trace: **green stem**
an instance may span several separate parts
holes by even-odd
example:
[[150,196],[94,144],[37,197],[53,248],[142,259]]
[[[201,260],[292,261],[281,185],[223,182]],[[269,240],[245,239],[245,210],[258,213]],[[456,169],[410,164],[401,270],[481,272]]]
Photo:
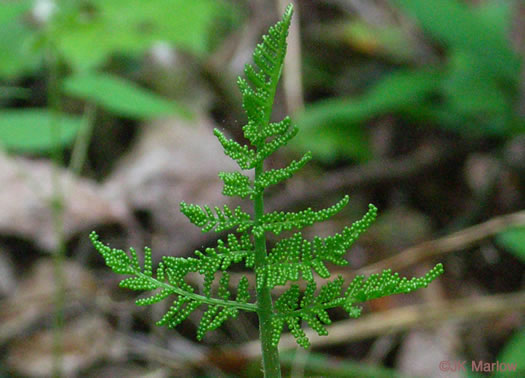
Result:
[[[281,377],[281,372],[279,358],[278,348],[272,344],[272,328],[273,306],[270,289],[266,284],[266,275],[263,279],[263,284],[256,291],[257,303],[259,322],[260,339],[262,348],[262,359],[264,374],[265,377]],[[265,233],[260,236],[254,236],[255,248],[255,268],[265,267],[267,254]],[[255,224],[258,224],[264,214],[263,192],[256,194],[254,201]],[[263,166],[261,162],[255,169],[255,181],[263,173]],[[258,269],[256,269],[256,274],[266,274],[264,273],[257,273]]]
[[81,172],[87,157],[88,148],[90,143],[94,125],[95,111],[95,105],[87,104],[85,108],[82,126],[78,133],[72,150],[72,154],[69,166],[70,171],[79,176]]
[[63,159],[61,147],[60,102],[59,65],[57,59],[56,50],[50,41],[47,50],[47,59],[49,67],[48,98],[48,105],[52,115],[50,125],[51,138],[53,147],[52,154],[52,181],[53,193],[51,202],[52,220],[57,246],[53,256],[55,285],[54,304],[55,308],[53,336],[53,356],[52,373],[53,377],[62,377],[63,336],[65,295],[65,274],[64,269],[65,247],[64,222],[64,200],[60,178],[59,168],[62,164]]
[[234,308],[241,309],[247,311],[257,311],[256,305],[249,303],[239,303],[235,301],[230,300],[226,300],[214,298],[209,298],[204,296],[189,292],[169,284],[165,282],[160,281],[150,276],[145,274],[140,271],[135,270],[134,272],[136,276],[146,279],[154,283],[157,287],[165,289],[173,292],[183,297],[186,297],[202,303],[212,305],[216,305],[228,308]]

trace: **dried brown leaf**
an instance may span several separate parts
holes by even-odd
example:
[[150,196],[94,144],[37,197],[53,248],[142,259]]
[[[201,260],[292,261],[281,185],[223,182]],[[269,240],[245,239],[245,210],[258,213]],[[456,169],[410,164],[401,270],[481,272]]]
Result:
[[[42,259],[36,263],[31,272],[20,283],[7,299],[0,303],[0,344],[8,339],[22,334],[40,319],[52,313],[54,309],[55,281],[55,274],[52,259]],[[65,275],[65,302],[67,308],[86,302],[95,297],[97,288],[96,281],[89,271],[73,261],[66,261],[63,268]]]
[[[113,332],[106,320],[100,316],[87,315],[74,320],[63,328],[63,346],[64,352],[62,356],[63,372],[64,376],[71,376],[80,370],[88,367],[97,361],[107,356],[111,344]],[[18,340],[9,345],[7,356],[7,366],[18,374],[37,377],[47,377],[52,375],[53,361],[53,330],[47,329],[35,333],[29,337]]]
[[[0,201],[0,234],[13,235],[33,242],[39,247],[48,251],[54,251],[58,245],[57,234],[54,230],[51,204],[56,192],[53,183],[53,171],[51,163],[46,160],[32,160],[22,157],[10,157],[0,152],[0,186],[1,190]],[[64,200],[64,235],[67,240],[80,231],[86,231],[98,224],[111,223],[124,223],[127,216],[127,210],[123,202],[116,198],[109,200],[104,197],[97,184],[86,179],[76,177],[64,169],[59,169],[58,174],[61,190]]]

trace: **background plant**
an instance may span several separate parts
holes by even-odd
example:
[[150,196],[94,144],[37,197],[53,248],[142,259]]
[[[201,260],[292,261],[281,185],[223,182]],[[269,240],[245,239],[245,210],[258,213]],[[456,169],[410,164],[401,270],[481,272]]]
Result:
[[[405,120],[425,123],[430,126],[446,129],[470,138],[486,136],[505,138],[524,131],[524,126],[515,105],[519,100],[520,58],[513,49],[508,35],[511,28],[513,2],[486,1],[476,7],[469,7],[459,0],[436,0],[430,8],[415,0],[398,0],[391,3],[411,17],[422,29],[429,40],[444,49],[443,57],[437,55],[425,57],[430,61],[419,62],[417,47],[409,45],[402,25],[393,22],[379,25],[358,21],[324,26],[331,37],[357,45],[366,52],[383,55],[395,63],[402,63],[400,67],[394,67],[361,95],[348,97],[343,96],[322,101],[309,107],[298,119],[304,131],[297,141],[303,147],[313,136],[320,140],[316,147],[321,157],[328,160],[336,158],[339,153],[348,154],[357,159],[364,160],[371,158],[366,130],[362,127],[365,122],[379,115],[393,114]],[[346,135],[353,142],[341,143],[340,135]]]

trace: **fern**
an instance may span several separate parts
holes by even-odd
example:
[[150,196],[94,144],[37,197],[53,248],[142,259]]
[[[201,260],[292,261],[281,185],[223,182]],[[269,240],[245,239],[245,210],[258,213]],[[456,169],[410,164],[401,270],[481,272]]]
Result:
[[[327,310],[338,307],[343,308],[350,317],[358,317],[361,312],[358,303],[388,295],[406,293],[426,286],[444,271],[440,263],[423,277],[408,279],[388,270],[368,277],[358,276],[348,283],[340,276],[318,288],[314,275],[329,279],[331,275],[326,263],[343,266],[348,263],[344,257],[347,251],[362,233],[366,231],[377,216],[377,208],[371,204],[362,219],[332,236],[308,240],[299,232],[280,240],[268,252],[266,244],[266,234],[270,232],[277,235],[286,230],[298,230],[330,218],[342,210],[349,202],[349,197],[345,196],[333,206],[320,210],[307,209],[299,212],[264,212],[263,194],[266,188],[278,184],[291,177],[312,158],[310,153],[280,169],[264,170],[263,161],[295,136],[297,129],[288,116],[279,122],[270,122],[277,84],[281,75],[286,49],[286,39],[292,15],[291,4],[286,10],[281,21],[274,25],[256,48],[253,56],[255,65],[245,65],[245,77],[238,80],[248,121],[242,130],[249,144],[244,145],[229,139],[218,130],[213,130],[226,155],[236,161],[242,170],[255,169],[254,180],[240,172],[222,172],[218,174],[224,184],[223,195],[252,199],[255,213],[250,215],[239,207],[232,209],[181,203],[180,210],[194,224],[204,232],[234,230],[214,247],[195,252],[193,257],[164,257],[154,272],[150,248],[144,250],[144,261],[141,265],[134,249],[127,253],[100,243],[96,232],[90,235],[92,243],[115,273],[129,276],[121,281],[120,286],[133,290],[150,292],[150,296],[138,299],[137,305],[149,305],[168,299],[172,300],[172,305],[156,324],[175,328],[193,312],[202,307],[203,313],[197,331],[197,339],[202,340],[207,332],[217,329],[228,319],[237,317],[240,310],[257,312],[259,319],[265,376],[280,376],[277,345],[284,327],[288,328],[300,346],[306,347],[310,345],[302,326],[303,321],[321,335],[329,333],[325,325],[332,323]],[[227,271],[233,263],[244,263],[245,268],[255,273],[255,297],[253,300],[247,277],[241,277],[234,294],[230,290],[230,277]],[[203,275],[204,283],[201,293],[188,283],[186,277],[190,273]],[[291,283],[289,288],[275,300],[270,296],[273,288]],[[306,288],[302,293],[297,283],[300,279],[306,281]],[[218,280],[218,287],[214,292],[213,283]]]

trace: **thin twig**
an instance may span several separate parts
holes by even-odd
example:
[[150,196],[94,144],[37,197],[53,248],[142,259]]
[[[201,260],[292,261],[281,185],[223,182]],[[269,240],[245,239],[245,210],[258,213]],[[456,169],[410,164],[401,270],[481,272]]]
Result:
[[295,207],[299,204],[310,202],[323,198],[339,191],[354,189],[367,186],[410,178],[422,173],[458,157],[461,151],[451,146],[427,146],[419,147],[415,152],[396,159],[372,161],[355,167],[347,168],[326,174],[320,182],[316,184],[316,190],[310,190],[310,186],[306,185],[304,189],[290,194],[288,189],[270,198],[268,209],[272,210]]
[[[283,84],[284,91],[287,108],[289,114],[295,114],[304,108],[303,94],[301,60],[300,25],[299,9],[297,1],[292,1],[294,8],[294,18],[291,24],[288,39],[288,45],[285,63],[284,67]],[[279,12],[279,14],[283,14],[290,0],[277,0]]]
[[413,247],[407,249],[396,255],[367,266],[351,274],[368,274],[377,272],[387,268],[398,270],[411,266],[435,256],[444,254],[467,248],[482,240],[493,236],[507,228],[525,226],[525,210],[518,212],[496,217],[485,222],[462,230],[441,238],[430,241],[424,242]]

